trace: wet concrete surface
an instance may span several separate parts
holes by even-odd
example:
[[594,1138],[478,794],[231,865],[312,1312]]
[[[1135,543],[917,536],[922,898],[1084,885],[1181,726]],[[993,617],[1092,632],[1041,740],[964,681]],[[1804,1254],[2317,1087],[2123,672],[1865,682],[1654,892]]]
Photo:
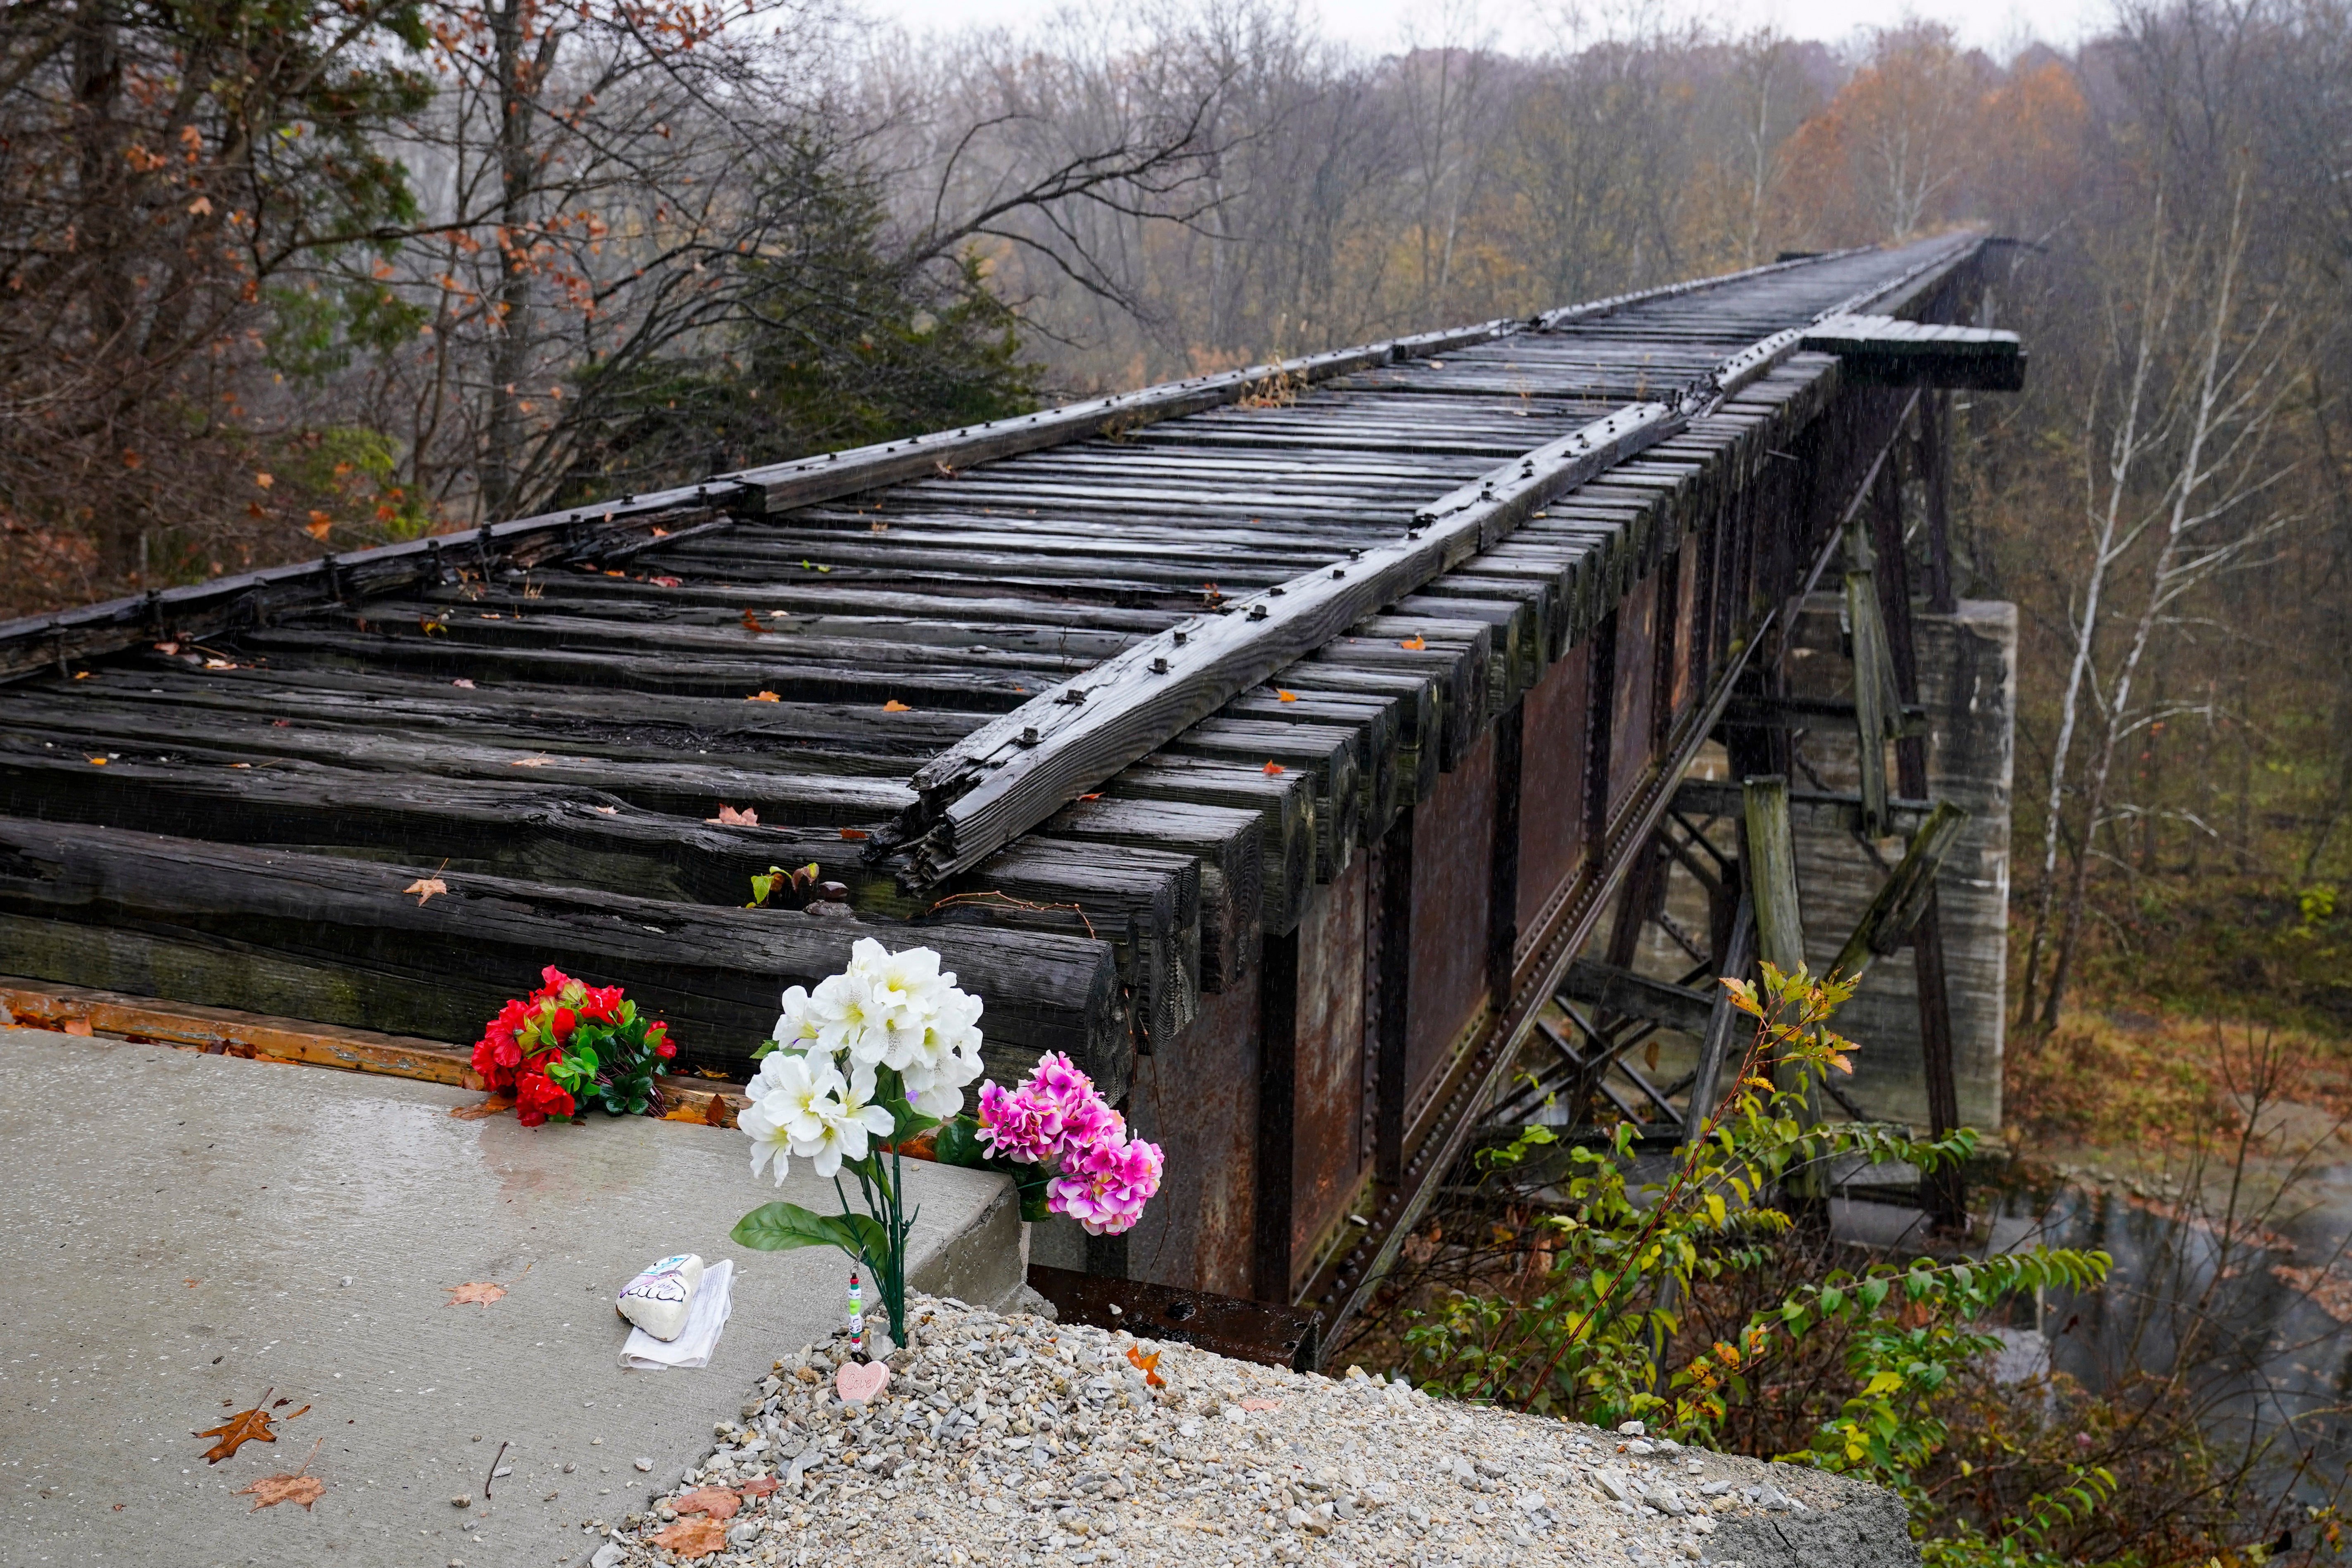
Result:
[[[480,1096],[442,1086],[17,1029],[0,1029],[0,1143],[9,1218],[0,1229],[0,1564],[499,1566],[583,1563],[598,1542],[583,1521],[619,1520],[702,1455],[765,1365],[839,1322],[849,1264],[832,1250],[750,1253],[727,1239],[741,1213],[778,1196],[830,1212],[835,1197],[799,1163],[782,1192],[750,1173],[746,1141],[735,1131],[635,1118],[523,1128],[510,1115],[460,1121],[447,1112]],[[1021,1226],[1002,1177],[922,1164],[908,1173],[919,1216],[913,1283],[980,1303],[1004,1301],[1023,1280]],[[736,1261],[732,1317],[708,1369],[624,1372],[613,1293],[648,1261],[681,1250]],[[199,1436],[266,1396],[279,1417],[277,1437],[208,1466]],[[326,1489],[310,1511],[291,1501],[258,1511],[239,1489],[304,1466]],[[505,1288],[492,1305],[449,1305],[453,1288],[479,1281]],[[485,1485],[502,1443],[510,1474]]]

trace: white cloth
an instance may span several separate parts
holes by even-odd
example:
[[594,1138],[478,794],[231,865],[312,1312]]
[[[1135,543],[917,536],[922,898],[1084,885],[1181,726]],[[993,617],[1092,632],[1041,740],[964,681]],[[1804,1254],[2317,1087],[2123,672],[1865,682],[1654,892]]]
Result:
[[620,1353],[620,1364],[626,1368],[646,1371],[707,1367],[731,1309],[732,1260],[722,1260],[708,1266],[691,1301],[688,1322],[676,1340],[666,1342],[655,1338],[634,1325]]

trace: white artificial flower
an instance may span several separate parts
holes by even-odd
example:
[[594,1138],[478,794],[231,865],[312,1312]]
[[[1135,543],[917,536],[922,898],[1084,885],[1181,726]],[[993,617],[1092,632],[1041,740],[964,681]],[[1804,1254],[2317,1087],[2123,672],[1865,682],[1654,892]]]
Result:
[[772,1163],[775,1185],[782,1186],[788,1171],[792,1141],[781,1116],[766,1104],[756,1099],[739,1114],[738,1125],[752,1141],[751,1169],[756,1177]]
[[885,1045],[887,1024],[875,1009],[867,983],[852,972],[827,977],[810,996],[804,1021],[813,1033],[816,1048],[830,1054],[846,1053],[856,1061],[871,1064],[880,1060]]
[[908,1102],[911,1108],[920,1114],[936,1118],[944,1122],[956,1116],[962,1110],[964,1096],[960,1086],[935,1084],[920,1091],[908,1090]]
[[[836,1176],[843,1160],[857,1161],[867,1156],[869,1135],[885,1136],[895,1127],[895,1116],[887,1110],[867,1103],[875,1083],[869,1069],[861,1071],[850,1083],[842,1086],[841,1098],[814,1102],[811,1111],[819,1126],[811,1137],[794,1137],[791,1152],[812,1158],[818,1177],[830,1180]],[[827,1074],[839,1085],[839,1072],[828,1068]]]
[[[783,991],[782,998],[782,1009],[771,1038],[780,1046],[788,1049],[803,1049],[814,1041],[817,1030],[808,1022],[809,994],[803,987],[794,986]],[[756,1079],[748,1091],[755,1100],[762,1092]]]
[[[981,1000],[950,986],[938,999],[927,1028],[898,1060],[889,1063],[900,1071],[911,1102],[921,1099],[917,1107],[927,1114],[950,1116],[961,1108],[961,1090],[983,1071],[981,1052],[982,1035],[976,1024],[983,1008]],[[950,1105],[945,1112],[932,1108],[940,1104]]]
[[811,1151],[796,1146],[817,1138],[830,1107],[849,1087],[831,1060],[824,1055],[778,1051],[766,1058],[753,1082],[760,1089],[754,1103],[793,1145],[793,1153],[805,1155]]

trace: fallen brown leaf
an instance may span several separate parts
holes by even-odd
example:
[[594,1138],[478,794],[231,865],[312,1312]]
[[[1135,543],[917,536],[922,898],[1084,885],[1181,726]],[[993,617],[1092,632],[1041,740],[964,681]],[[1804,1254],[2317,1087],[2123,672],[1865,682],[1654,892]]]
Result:
[[504,1287],[493,1281],[466,1282],[457,1287],[444,1288],[450,1291],[451,1299],[446,1305],[478,1304],[485,1308],[501,1299],[507,1292]]
[[893,713],[899,713],[914,711],[911,706],[895,699],[886,700],[883,711]]
[[859,841],[868,839],[870,834],[865,830],[845,827],[839,830],[841,838],[845,841]]
[[467,1120],[483,1119],[512,1108],[515,1102],[511,1094],[493,1093],[483,1101],[470,1104],[452,1107],[449,1113],[454,1118]]
[[724,1524],[707,1517],[696,1516],[680,1520],[651,1537],[653,1543],[669,1550],[683,1559],[694,1559],[713,1554],[722,1550],[726,1543]]
[[219,1440],[204,1455],[208,1464],[215,1464],[234,1455],[244,1443],[250,1441],[275,1442],[276,1435],[272,1427],[273,1421],[293,1419],[310,1408],[307,1404],[289,1416],[274,1416],[268,1406],[268,1391],[255,1407],[234,1415],[220,1427],[193,1434],[201,1437],[215,1437]]
[[680,1515],[701,1513],[709,1515],[712,1520],[724,1521],[740,1511],[741,1500],[736,1492],[727,1488],[702,1486],[677,1500],[673,1506]]
[[706,821],[718,825],[736,825],[753,826],[760,825],[756,809],[747,808],[739,810],[722,803],[719,808],[719,814]]
[[741,623],[746,630],[757,635],[767,634],[767,629],[761,623],[755,611],[747,608],[741,614]]
[[289,1501],[299,1502],[308,1511],[325,1490],[323,1481],[306,1474],[309,1465],[315,1457],[322,1437],[314,1443],[314,1448],[302,1467],[295,1472],[262,1478],[231,1495],[253,1495],[257,1499],[250,1512]]
[[65,1021],[62,1026],[63,1031],[68,1034],[82,1037],[93,1037],[94,1033],[93,1026],[86,1019],[72,1019]]
[[531,757],[512,761],[509,765],[515,767],[536,768],[547,766],[555,759],[548,757]]
[[779,1484],[773,1476],[761,1476],[746,1482],[740,1490],[746,1498],[758,1498],[769,1496],[778,1490]]
[[444,880],[437,878],[419,878],[403,890],[404,894],[418,894],[418,904],[421,908],[433,896],[448,894],[448,889]]

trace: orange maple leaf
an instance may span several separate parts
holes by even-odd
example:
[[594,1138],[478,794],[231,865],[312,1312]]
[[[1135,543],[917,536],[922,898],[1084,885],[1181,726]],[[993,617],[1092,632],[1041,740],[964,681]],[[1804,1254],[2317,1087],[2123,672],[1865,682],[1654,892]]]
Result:
[[673,1505],[677,1512],[682,1515],[703,1513],[717,1521],[726,1521],[739,1511],[741,1500],[733,1490],[721,1487],[703,1486],[677,1499]]
[[1135,1367],[1145,1372],[1147,1386],[1155,1387],[1166,1386],[1165,1380],[1157,1373],[1156,1368],[1162,1353],[1155,1352],[1148,1355],[1141,1354],[1136,1346],[1130,1345],[1126,1352],[1127,1359]]
[[421,908],[433,896],[448,894],[448,889],[445,881],[437,877],[417,879],[403,890],[404,894],[418,894],[418,904]]
[[871,834],[865,830],[845,827],[839,830],[841,838],[845,841],[856,841],[868,839]]
[[274,1419],[291,1420],[310,1409],[308,1404],[283,1418],[272,1416],[268,1402],[268,1390],[255,1407],[235,1414],[220,1427],[193,1434],[201,1437],[215,1437],[219,1440],[204,1455],[208,1464],[215,1464],[234,1455],[244,1443],[256,1440],[274,1443],[277,1437],[271,1425]]
[[757,635],[767,634],[767,629],[760,622],[755,612],[748,607],[741,614],[741,623],[746,630]]
[[761,690],[750,696],[746,700],[760,702],[774,703],[782,701],[780,695],[772,691]]
[[485,1308],[501,1299],[507,1292],[504,1287],[495,1282],[477,1281],[464,1283],[459,1286],[446,1288],[450,1293],[450,1300],[445,1305],[478,1304]]
[[262,1478],[231,1495],[253,1495],[257,1499],[250,1512],[289,1501],[299,1502],[308,1511],[325,1490],[323,1481],[306,1474],[309,1465],[316,1457],[322,1437],[314,1443],[313,1449],[302,1467],[295,1472]]
[[1296,694],[1290,691],[1277,688],[1276,695],[1279,701],[1285,703],[1296,703],[1298,699]]
[[654,1544],[668,1549],[682,1559],[691,1560],[713,1554],[722,1550],[726,1544],[725,1525],[704,1515],[682,1519],[651,1537]]
[[719,814],[706,821],[718,825],[756,826],[760,824],[755,808],[747,808],[739,810],[722,803],[719,808]]
[[900,713],[913,711],[910,706],[899,702],[895,699],[891,699],[885,702],[883,712]]
[[1400,641],[1399,646],[1408,651],[1423,651],[1427,645],[1425,639],[1419,635]]
[[1268,776],[1279,776],[1286,771],[1285,768],[1277,762],[1269,760],[1264,764],[1263,772]]

